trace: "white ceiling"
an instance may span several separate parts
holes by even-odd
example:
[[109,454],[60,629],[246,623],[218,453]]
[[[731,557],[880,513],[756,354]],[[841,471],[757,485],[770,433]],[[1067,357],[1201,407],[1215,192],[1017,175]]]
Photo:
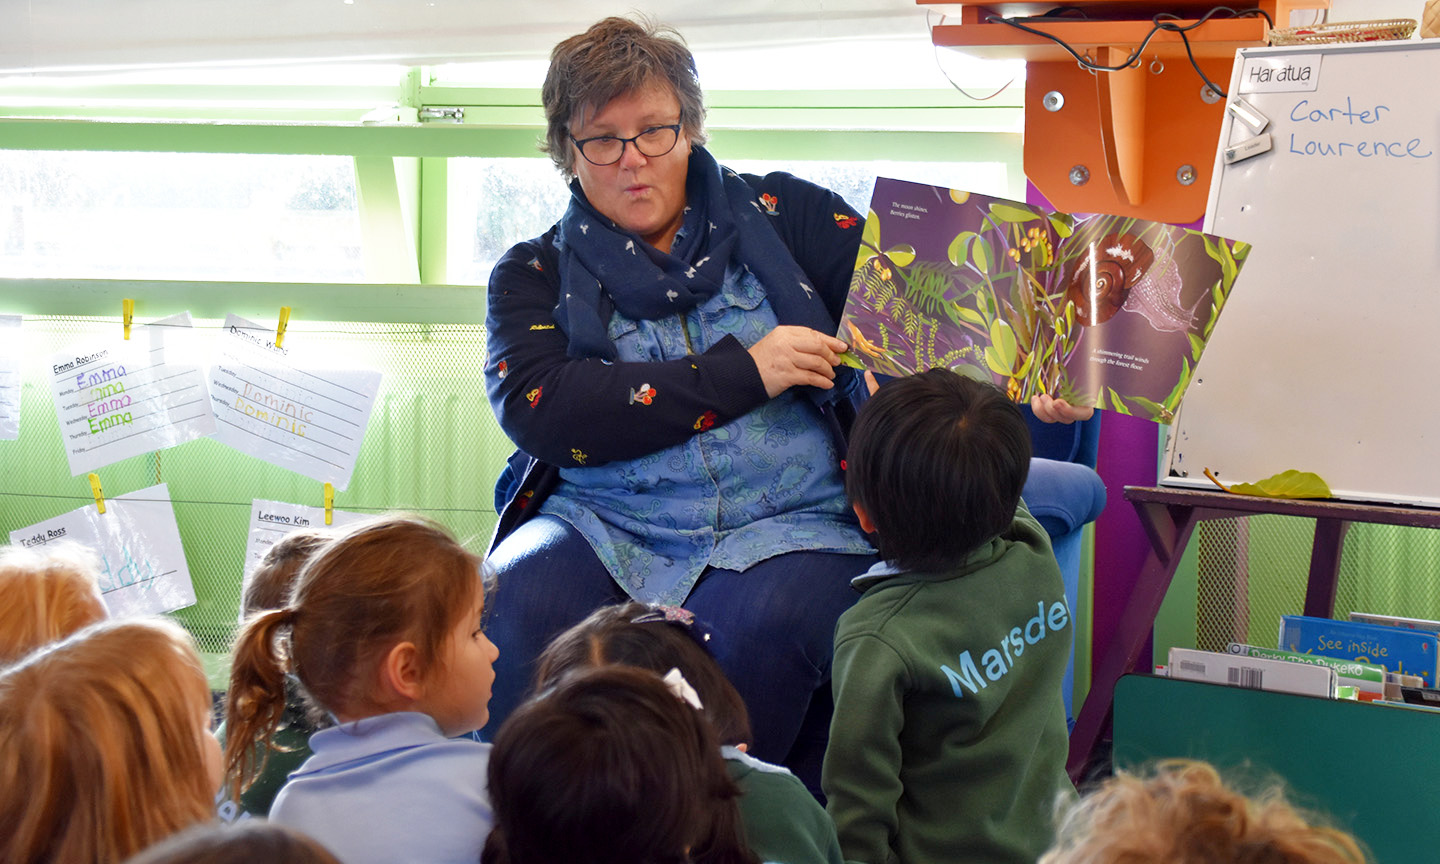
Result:
[[925,8],[912,0],[654,0],[642,4],[605,0],[547,0],[543,3],[503,0],[0,0],[0,74],[105,68],[354,60],[381,61],[415,65],[483,59],[544,57],[557,41],[580,31],[607,14],[627,14],[638,9],[680,29],[695,50],[801,44],[856,39],[924,38],[928,43]]

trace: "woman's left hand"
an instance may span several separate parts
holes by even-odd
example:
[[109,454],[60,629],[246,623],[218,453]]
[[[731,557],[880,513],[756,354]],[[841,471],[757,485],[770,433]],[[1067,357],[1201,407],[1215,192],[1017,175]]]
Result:
[[1036,417],[1044,422],[1069,424],[1090,419],[1094,413],[1094,407],[1079,407],[1072,405],[1063,399],[1056,399],[1047,394],[1041,394],[1032,398],[1031,407]]
[[792,325],[779,325],[748,349],[757,367],[769,397],[773,398],[793,386],[813,386],[822,389],[833,389],[835,374],[834,367],[840,363],[839,354],[849,349],[842,340],[807,327]]

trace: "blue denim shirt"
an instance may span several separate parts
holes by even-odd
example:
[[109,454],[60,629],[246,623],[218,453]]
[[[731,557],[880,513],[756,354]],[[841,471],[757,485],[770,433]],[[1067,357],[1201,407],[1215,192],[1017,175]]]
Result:
[[[835,446],[815,406],[805,396],[788,391],[728,424],[704,429],[683,443],[636,459],[595,466],[563,468],[559,485],[539,510],[566,520],[586,538],[611,575],[631,597],[642,602],[677,605],[685,600],[706,566],[741,571],[766,558],[798,550],[867,554],[874,552],[859,530],[846,499]],[[728,334],[750,347],[778,324],[761,287],[748,269],[731,266],[721,290],[685,315],[655,320],[632,320],[615,313],[608,327],[621,361],[658,361],[703,352]],[[664,396],[643,385],[631,393],[631,402],[641,405]]]

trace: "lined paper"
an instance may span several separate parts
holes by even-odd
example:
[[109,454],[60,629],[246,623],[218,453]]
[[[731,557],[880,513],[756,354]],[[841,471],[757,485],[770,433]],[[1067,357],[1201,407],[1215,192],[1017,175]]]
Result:
[[219,440],[242,452],[344,490],[348,486],[378,390],[380,371],[321,367],[293,349],[294,333],[283,349],[274,345],[275,330],[230,314],[222,331],[217,360],[210,377],[212,404]]
[[255,499],[252,504],[250,526],[245,553],[241,593],[242,597],[262,559],[272,546],[288,534],[296,530],[329,531],[339,532],[345,526],[370,517],[366,514],[332,509],[332,525],[325,525],[323,508],[266,500]]
[[193,358],[170,358],[192,325],[188,312],[136,327],[149,338],[128,341],[119,339],[77,343],[54,355],[50,366],[51,384],[61,434],[73,476],[78,476],[121,460],[213,434],[216,425],[210,410],[205,376]]
[[106,500],[106,512],[102,515],[93,504],[10,533],[12,545],[35,547],[66,541],[74,541],[98,553],[102,562],[99,582],[103,599],[112,618],[160,613],[194,605],[196,599],[167,484],[159,485]]
[[17,440],[19,435],[21,396],[22,318],[17,315],[0,315],[0,440]]

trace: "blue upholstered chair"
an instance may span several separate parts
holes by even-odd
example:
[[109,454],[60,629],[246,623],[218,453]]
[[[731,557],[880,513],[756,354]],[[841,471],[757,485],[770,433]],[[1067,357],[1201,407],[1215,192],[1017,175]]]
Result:
[[[1106,494],[1104,483],[1095,471],[1101,419],[1099,412],[1088,421],[1067,425],[1045,423],[1035,418],[1026,405],[1023,410],[1031,430],[1034,457],[1025,489],[1026,504],[1050,536],[1064,581],[1067,602],[1073,614],[1077,607],[1083,527],[1098,517],[1105,506]],[[1072,658],[1063,683],[1067,719],[1073,727],[1074,641],[1075,628],[1072,622]]]

